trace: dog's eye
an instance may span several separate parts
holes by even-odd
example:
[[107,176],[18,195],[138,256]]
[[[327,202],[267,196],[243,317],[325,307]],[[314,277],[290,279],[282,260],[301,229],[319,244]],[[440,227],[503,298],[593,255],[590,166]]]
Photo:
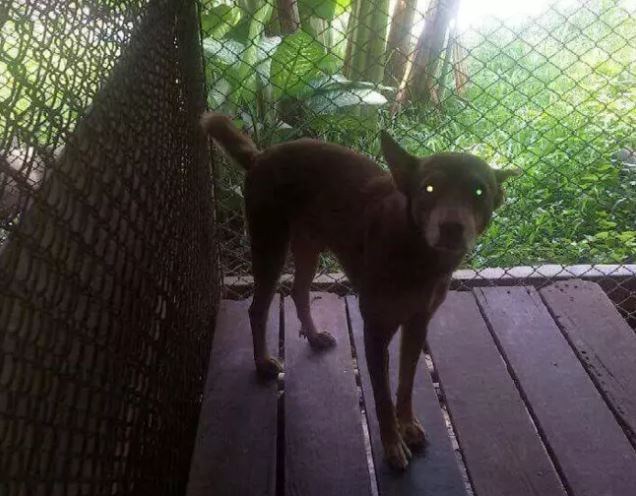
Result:
[[430,184],[429,184],[425,186],[425,191],[429,193],[433,193],[434,191],[434,186]]
[[477,197],[479,197],[483,196],[483,189],[478,187],[478,188],[475,189],[474,192]]

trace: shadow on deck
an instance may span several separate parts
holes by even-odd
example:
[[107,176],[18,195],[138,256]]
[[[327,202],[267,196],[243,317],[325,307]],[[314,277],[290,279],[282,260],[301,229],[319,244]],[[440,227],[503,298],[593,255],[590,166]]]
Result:
[[[479,287],[470,292],[451,292],[430,326],[426,361],[421,359],[414,392],[415,409],[427,432],[429,443],[423,455],[416,456],[405,474],[394,474],[384,463],[362,344],[362,322],[355,297],[342,298],[330,293],[314,293],[312,307],[318,326],[333,332],[339,345],[328,352],[314,353],[298,334],[299,325],[290,299],[278,300],[280,312],[271,311],[269,331],[270,350],[278,339],[286,373],[277,383],[259,383],[253,368],[251,337],[247,315],[248,301],[224,301],[221,306],[190,479],[189,496],[215,495],[361,496],[365,495],[516,496],[636,496],[636,336],[597,284],[573,280],[554,284],[539,291],[528,287]],[[392,389],[396,390],[398,338],[391,347]]]

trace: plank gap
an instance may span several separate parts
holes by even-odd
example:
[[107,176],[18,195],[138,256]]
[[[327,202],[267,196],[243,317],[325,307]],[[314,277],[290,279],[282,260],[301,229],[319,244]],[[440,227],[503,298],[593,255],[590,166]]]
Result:
[[[466,496],[465,484],[451,445],[438,398],[424,359],[420,359],[416,373],[413,394],[414,408],[428,435],[429,444],[424,452],[415,454],[407,470],[403,473],[398,473],[391,469],[386,462],[379,432],[379,426],[375,415],[374,398],[364,352],[364,323],[358,308],[358,300],[353,297],[346,297],[351,329],[358,354],[357,359],[367,415],[378,490],[381,496],[399,495],[440,494],[447,496]],[[389,367],[392,395],[397,391],[400,336],[396,335],[392,341],[389,350],[391,363]]]
[[324,350],[315,350],[296,332],[300,325],[296,318],[292,299],[284,299],[285,323],[285,362],[286,368],[285,391],[285,471],[285,495],[290,496],[321,496],[340,494],[351,496],[371,496],[371,487],[360,415],[359,396],[354,375],[344,300],[330,293],[312,293],[311,300],[314,319],[319,329],[331,332],[337,340],[337,346]]
[[468,292],[449,292],[446,300],[432,319],[429,331],[429,344],[447,408],[474,492],[481,495],[563,496],[567,494],[524,401],[489,330],[472,293]]
[[[634,421],[634,402],[626,398],[633,398],[634,385],[622,395],[611,394],[621,390],[624,385],[616,384],[616,389],[612,390],[604,381],[594,362],[598,360],[601,369],[606,368],[601,357],[607,362],[608,355],[615,363],[627,355],[633,358],[634,342],[629,326],[602,289],[594,283],[574,280],[570,285],[556,283],[538,292],[540,297],[564,338],[572,349],[631,444],[636,450],[636,425]],[[611,332],[613,348],[605,348],[599,351],[594,349],[594,344],[598,345],[596,330],[592,331],[588,324],[607,333]],[[622,370],[623,374],[609,369],[604,375],[611,376],[613,380],[633,376],[634,364],[622,362],[630,368],[629,374]],[[559,297],[559,292],[567,294],[578,312],[584,312],[576,321],[570,320],[572,308],[566,303],[568,298]],[[606,307],[601,306],[589,296],[608,298]],[[629,401],[627,413],[622,407],[621,400]],[[592,301],[582,301],[582,296],[586,296]],[[600,314],[607,320],[597,320]],[[611,315],[614,310],[616,315]],[[622,350],[623,356],[619,356]]]
[[459,441],[446,401],[433,358],[428,349],[427,344],[425,346],[423,358],[426,364],[426,369],[431,377],[447,431],[451,444],[461,475],[467,495],[468,496],[475,496],[474,488],[467,467]]
[[371,496],[379,496],[379,491],[376,471],[374,461],[373,450],[371,442],[371,437],[369,425],[367,417],[367,408],[361,381],[360,371],[357,358],[358,352],[355,345],[351,320],[349,305],[345,303],[345,309],[351,350],[352,362],[357,389],[359,397],[359,403],[361,422],[363,430],[365,450],[370,479],[371,491]]
[[[276,486],[276,496],[285,496],[285,399],[284,395],[285,385],[285,377],[284,372],[278,375],[277,382],[277,438],[276,451],[277,463]],[[286,326],[283,304],[283,298],[281,294],[277,297],[278,303],[279,322],[278,349],[278,355],[284,366],[285,350],[285,324]]]
[[529,416],[531,422],[545,448],[548,455],[568,496],[575,496],[572,488],[567,478],[556,454],[553,448],[539,422],[538,418],[516,373],[511,364],[487,314],[480,298],[475,298],[479,311],[494,342],[505,364],[509,374],[513,381],[522,399]]
[[[249,300],[230,301],[225,299],[220,305],[202,407],[198,426],[196,443],[192,458],[187,496],[200,496],[211,494],[222,496],[250,496],[254,494],[254,487],[258,487],[261,495],[272,496],[276,495],[278,422],[277,415],[277,384],[273,381],[264,381],[257,376],[253,360],[253,347],[248,314]],[[279,314],[276,309],[281,299],[275,299],[267,321],[267,333],[275,353],[277,336],[276,332],[280,330]]]

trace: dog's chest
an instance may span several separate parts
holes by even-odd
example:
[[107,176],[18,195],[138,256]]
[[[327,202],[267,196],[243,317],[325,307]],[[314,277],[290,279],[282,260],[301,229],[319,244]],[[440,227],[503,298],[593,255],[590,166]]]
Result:
[[389,298],[389,304],[402,314],[408,319],[415,314],[431,314],[441,302],[445,296],[448,285],[445,280],[434,280],[424,284],[418,288],[406,288],[402,291],[396,291],[393,296]]
[[401,325],[416,315],[432,315],[445,298],[449,284],[449,277],[431,279],[416,286],[402,286],[398,284],[386,285],[382,291],[373,290],[365,295],[361,294],[361,303],[364,308],[364,313],[367,317],[383,321],[390,325]]

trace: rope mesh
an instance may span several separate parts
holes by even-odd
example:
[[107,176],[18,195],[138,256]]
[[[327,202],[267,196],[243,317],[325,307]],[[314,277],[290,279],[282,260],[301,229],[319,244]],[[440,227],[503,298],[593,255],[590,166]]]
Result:
[[99,2],[17,0],[0,6],[0,202],[0,494],[184,494],[211,340],[217,284],[213,220],[212,180],[207,147],[196,122],[205,104],[198,20],[193,2],[166,0]]

